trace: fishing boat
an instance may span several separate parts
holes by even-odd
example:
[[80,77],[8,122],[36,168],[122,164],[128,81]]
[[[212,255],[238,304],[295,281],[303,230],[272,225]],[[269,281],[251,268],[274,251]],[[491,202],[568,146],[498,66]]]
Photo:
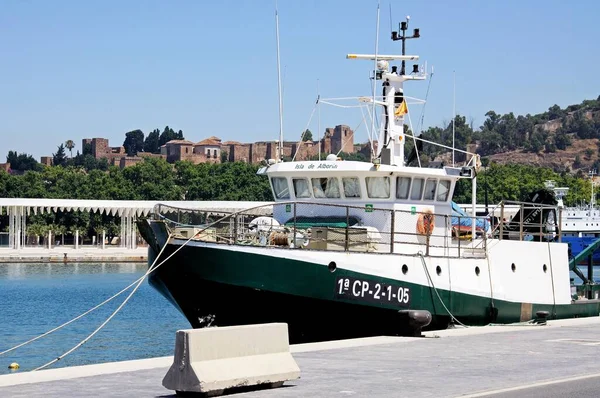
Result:
[[[479,155],[450,147],[460,153],[461,163],[427,168],[418,163],[418,145],[405,157],[405,145],[408,139],[437,145],[405,131],[405,120],[413,104],[423,103],[405,93],[405,85],[427,80],[428,71],[418,66],[419,56],[406,54],[404,40],[421,37],[418,29],[407,37],[408,20],[400,23],[400,32],[392,32],[392,41],[402,41],[402,55],[346,54],[349,61],[364,60],[373,66],[373,83],[381,86],[381,95],[355,97],[356,103],[379,108],[382,116],[378,132],[378,145],[369,161],[347,161],[332,153],[321,161],[283,161],[281,146],[276,157],[267,161],[257,172],[269,181],[273,196],[272,203],[232,212],[180,208],[158,204],[151,218],[137,221],[139,231],[148,243],[149,283],[173,304],[195,328],[278,322],[287,322],[291,343],[370,336],[418,333],[419,329],[442,329],[458,323],[469,326],[497,323],[533,322],[543,319],[599,316],[600,304],[595,286],[587,286],[583,295],[571,285],[568,246],[556,240],[556,206],[530,202],[504,202],[495,206],[501,218],[504,205],[518,205],[531,210],[514,218],[511,225],[500,223],[491,230],[484,219],[457,212],[452,200],[459,179],[469,179],[475,199],[480,162]],[[406,62],[414,62],[412,69],[407,70]],[[471,214],[476,214],[474,198]]]

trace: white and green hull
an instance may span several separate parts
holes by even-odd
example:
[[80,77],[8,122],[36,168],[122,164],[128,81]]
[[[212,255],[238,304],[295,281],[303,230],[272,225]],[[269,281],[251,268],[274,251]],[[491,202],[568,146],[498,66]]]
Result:
[[491,241],[488,247],[490,256],[478,258],[456,258],[399,254],[341,252],[222,244],[170,238],[161,260],[176,251],[178,252],[152,274],[151,283],[180,309],[194,327],[204,326],[201,320],[214,315],[213,325],[228,325],[267,322],[288,322],[290,329],[290,339],[295,342],[396,333],[401,327],[396,313],[401,309],[428,310],[434,318],[429,328],[446,328],[451,316],[468,325],[528,321],[534,318],[537,311],[548,311],[551,318],[597,316],[600,311],[600,302],[572,303],[565,247],[555,242],[544,245],[520,241]]

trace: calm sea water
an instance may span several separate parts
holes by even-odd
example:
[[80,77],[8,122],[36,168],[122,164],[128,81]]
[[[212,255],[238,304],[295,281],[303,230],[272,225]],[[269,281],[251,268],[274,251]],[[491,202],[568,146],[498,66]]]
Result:
[[[0,352],[39,335],[68,321],[107,299],[142,276],[147,270],[147,264],[0,264]],[[69,366],[165,356],[173,354],[176,330],[191,328],[183,316],[149,285],[146,278],[141,286],[116,316],[88,342],[47,369]],[[70,349],[91,333],[118,307],[131,291],[132,287],[109,303],[60,330],[4,355],[0,356],[0,374],[9,373],[8,365],[14,361],[20,364],[19,372],[31,370],[52,360]]]
[[[146,273],[146,264],[83,264],[0,264],[0,352],[39,335],[72,319],[110,297]],[[85,344],[47,369],[70,366],[173,355],[176,330],[190,328],[184,317],[145,281],[123,308],[104,328]],[[0,374],[9,373],[8,365],[13,362],[19,363],[21,367],[18,372],[28,371],[47,363],[70,349],[91,333],[116,309],[129,293],[131,289],[104,306],[58,331],[0,357]],[[600,267],[594,267],[595,279],[600,280]],[[587,275],[587,269],[581,267],[582,271]]]

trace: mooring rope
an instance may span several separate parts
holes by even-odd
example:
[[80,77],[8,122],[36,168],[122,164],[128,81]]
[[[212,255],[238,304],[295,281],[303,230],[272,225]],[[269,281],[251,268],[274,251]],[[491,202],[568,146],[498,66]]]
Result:
[[553,298],[553,314],[551,315],[555,316],[556,314],[556,307],[555,290],[553,272],[553,268],[551,252],[550,241],[548,241],[548,247],[549,259],[551,275],[552,288]]
[[155,265],[167,246],[172,235],[169,233],[166,241],[158,255],[146,273],[140,278],[137,285],[123,302],[119,306],[103,323],[84,339],[64,353],[51,361],[39,367],[32,370],[33,371],[40,370],[60,360],[76,350],[88,341],[106,325],[122,308],[129,300],[141,285],[146,276],[156,269],[170,258],[188,243],[195,235],[191,238],[183,245],[182,245],[156,267]]
[[[168,257],[159,264],[155,266],[167,245],[166,243],[146,273],[135,281],[111,297],[74,318],[44,333],[4,351],[0,352],[0,356],[33,342],[54,332],[59,330],[68,325],[99,308],[117,297],[137,283],[139,283],[134,290],[124,301],[119,307],[104,323],[85,339],[71,349],[47,364],[32,370],[33,371],[42,369],[63,358],[84,344],[112,319],[130,298],[139,287],[141,283],[148,275],[159,267],[190,242],[196,236],[205,230],[231,216],[235,216],[240,212],[234,212],[233,214],[227,215],[207,225],[201,230],[191,237],[178,248]],[[167,240],[168,241],[172,235],[169,233]],[[257,208],[244,209],[245,211]]]
[[461,325],[465,327],[471,327],[469,326],[464,324],[459,321],[456,318],[446,306],[438,292],[436,287],[427,268],[427,267],[422,251],[419,251],[418,254],[421,258],[423,266],[430,284],[443,307],[450,316],[452,320]]
[[145,278],[146,275],[144,275],[138,279],[119,292],[94,307],[65,323],[38,336],[17,345],[4,351],[0,352],[0,356],[33,342],[58,330],[59,330],[68,325],[99,308],[117,297],[130,288],[141,279]]
[[[95,330],[79,343],[53,360],[39,367],[32,370],[33,371],[41,370],[65,357],[87,342],[113,318],[128,301],[139,287],[144,278],[150,273],[155,270],[167,261],[199,234],[214,225],[228,218],[233,217],[237,218],[237,216],[241,211],[237,211],[230,214],[226,215],[215,221],[207,225],[202,229],[193,235],[180,246],[164,260],[155,267],[152,265],[146,273],[141,279],[136,287],[117,309]],[[169,233],[167,240],[157,257],[153,263],[154,265],[159,259],[167,245],[168,241],[172,235]],[[242,211],[246,211],[261,207],[263,206],[258,206]]]
[[491,304],[492,308],[495,308],[493,290],[493,286],[491,272],[491,267],[489,255],[489,250],[486,243],[486,257],[488,268],[488,272],[490,288],[490,296]]

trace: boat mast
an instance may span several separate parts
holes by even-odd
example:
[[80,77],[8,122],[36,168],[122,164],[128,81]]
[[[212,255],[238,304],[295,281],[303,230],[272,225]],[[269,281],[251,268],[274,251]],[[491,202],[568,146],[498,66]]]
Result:
[[593,209],[595,206],[594,184],[594,175],[598,174],[596,173],[598,172],[594,169],[589,171],[588,174],[590,176],[591,186],[591,194],[590,209]]
[[279,137],[278,154],[278,161],[283,162],[283,130],[282,107],[281,79],[280,65],[279,38],[279,27],[278,18],[277,1],[276,3],[275,15],[276,19],[276,28],[277,50],[277,60],[278,82],[279,108],[279,125],[280,133]]
[[[387,164],[394,164],[398,166],[404,166],[405,159],[404,156],[405,134],[404,129],[404,120],[405,116],[408,112],[407,104],[404,95],[403,83],[407,80],[424,80],[427,75],[419,73],[419,65],[414,63],[412,72],[408,75],[406,73],[406,60],[417,60],[418,56],[412,57],[406,55],[406,40],[420,38],[420,28],[414,28],[412,36],[407,36],[406,33],[409,24],[410,16],[406,16],[406,20],[399,23],[401,33],[400,37],[396,31],[391,31],[391,37],[392,41],[396,41],[401,40],[402,45],[400,79],[396,78],[387,79],[384,83],[384,100],[390,104],[386,113],[386,126],[384,132],[385,139],[390,133],[390,138],[385,140],[383,144],[382,153],[382,163]],[[396,115],[396,110],[402,109],[406,112]],[[396,76],[396,67],[392,66],[392,74]],[[387,151],[391,150],[388,156],[384,151],[383,153],[383,147]],[[391,147],[387,146],[391,142]],[[387,127],[391,127],[388,131]]]
[[[418,61],[419,56],[406,54],[405,40],[420,37],[419,29],[415,28],[412,36],[405,36],[410,17],[406,16],[406,20],[400,23],[401,37],[396,31],[392,31],[392,40],[402,40],[402,55],[358,54],[347,54],[348,59],[376,60],[376,68],[374,72],[375,80],[382,80],[383,96],[382,100],[363,97],[364,102],[372,102],[383,107],[383,119],[381,123],[376,156],[373,162],[379,164],[394,165],[402,168],[405,164],[404,154],[404,144],[405,140],[404,129],[404,119],[408,111],[403,90],[403,83],[408,80],[426,80],[426,71],[419,71],[419,64],[413,64],[413,68],[410,74],[406,74],[406,61]],[[402,60],[402,67],[399,74],[397,66],[392,66],[389,70],[389,61]]]
[[[377,12],[376,34],[375,45],[374,67],[374,71],[372,81],[372,101],[373,105],[372,110],[372,119],[371,136],[375,130],[375,123],[376,107],[375,109],[376,101],[376,83],[377,79],[376,72],[378,67],[377,64],[378,45],[379,33],[380,7],[378,1]],[[373,159],[373,148],[371,148],[371,162]]]
[[452,164],[454,168],[455,166],[455,120],[456,116],[455,97],[455,71],[453,71],[453,110],[452,131]]

